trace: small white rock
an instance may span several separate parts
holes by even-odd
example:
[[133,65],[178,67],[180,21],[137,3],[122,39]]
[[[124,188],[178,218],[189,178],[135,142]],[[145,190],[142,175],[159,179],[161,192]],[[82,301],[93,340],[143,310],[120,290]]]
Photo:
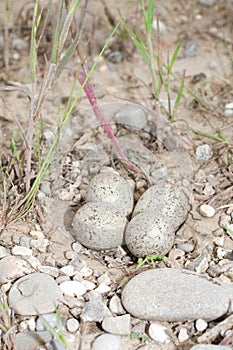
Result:
[[109,303],[109,307],[111,312],[114,314],[118,315],[122,315],[126,313],[127,312],[123,309],[120,298],[116,295],[114,295],[111,299]]
[[225,106],[225,109],[233,109],[233,102],[229,103],[228,102]]
[[189,336],[186,328],[181,328],[179,334],[178,333],[178,338],[179,342],[183,342],[188,340],[189,338]]
[[199,319],[197,320],[196,321],[195,326],[197,330],[197,331],[202,332],[206,329],[207,329],[208,325],[208,324],[205,320]]
[[91,290],[95,289],[96,285],[95,283],[87,280],[83,280],[82,283],[84,287],[85,287],[87,291],[91,291]]
[[100,285],[102,283],[106,285],[110,285],[111,284],[111,280],[107,274],[105,273],[101,275],[97,280],[97,281]]
[[215,210],[212,206],[204,204],[200,206],[199,211],[202,216],[211,218],[212,217],[215,215]]
[[224,115],[227,116],[232,116],[233,114],[233,109],[227,109],[224,111]]
[[22,246],[14,246],[12,249],[12,253],[13,255],[24,256],[32,256],[32,250],[29,248]]
[[196,152],[196,158],[199,160],[208,160],[212,157],[213,153],[209,145],[208,144],[204,144],[202,145],[197,147]]
[[32,230],[33,231],[29,231],[31,232],[29,233],[32,238],[37,239],[43,239],[44,237],[44,233],[42,231],[38,231]]
[[158,342],[167,344],[171,342],[171,340],[167,333],[166,332],[167,328],[164,326],[160,324],[154,323],[152,323],[149,328],[149,334],[152,339]]
[[84,266],[80,271],[81,274],[84,278],[92,276],[93,272],[93,270],[89,268]]
[[79,328],[79,322],[78,320],[74,318],[71,318],[67,320],[66,325],[68,331],[72,333],[76,332]]
[[59,288],[60,286],[61,291],[66,295],[79,297],[85,294],[87,290],[86,289],[83,284],[77,281],[67,281],[60,283]]
[[70,265],[66,265],[68,266],[62,266],[64,267],[60,268],[60,273],[68,276],[72,276],[76,273],[75,272],[74,266]]
[[100,294],[104,294],[109,292],[111,289],[109,286],[103,283],[100,283],[98,287],[99,288],[97,288],[94,290],[100,293]]
[[50,275],[56,278],[56,276],[57,278],[59,274],[59,270],[55,267],[49,266],[44,266],[42,265],[38,267],[38,270],[43,273]]

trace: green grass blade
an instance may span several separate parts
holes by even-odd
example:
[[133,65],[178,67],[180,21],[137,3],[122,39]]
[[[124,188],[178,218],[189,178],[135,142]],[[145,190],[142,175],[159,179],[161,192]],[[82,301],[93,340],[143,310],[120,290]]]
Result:
[[175,116],[175,112],[177,109],[180,103],[181,98],[183,93],[184,87],[184,78],[183,78],[179,87],[178,93],[175,101],[173,110],[172,112],[171,121],[174,121]]
[[147,53],[147,48],[144,42],[129,28],[124,20],[122,18],[122,23],[125,29],[128,33],[129,35],[132,39],[136,47],[141,55],[148,66],[150,66],[150,61],[149,57]]
[[194,129],[191,129],[194,133],[199,135],[202,136],[206,137],[215,141],[219,141],[221,142],[224,140],[218,136],[208,133],[198,130]]
[[54,63],[56,63],[58,58],[58,52],[60,39],[61,27],[61,21],[63,9],[64,4],[64,0],[60,0],[59,11],[58,13],[56,26],[54,38],[53,43],[51,58],[51,61]]
[[30,71],[31,79],[34,83],[36,75],[37,56],[37,46],[36,42],[37,28],[37,24],[38,6],[38,0],[36,0],[34,9],[32,25],[31,33],[30,52]]
[[153,28],[154,12],[154,7],[155,7],[154,5],[155,1],[153,0],[149,0],[148,8],[147,21],[147,29],[146,27],[147,33],[151,33]]
[[177,56],[179,52],[181,45],[179,42],[173,54],[170,62],[167,67],[167,73],[170,74],[172,70],[174,64],[177,58]]

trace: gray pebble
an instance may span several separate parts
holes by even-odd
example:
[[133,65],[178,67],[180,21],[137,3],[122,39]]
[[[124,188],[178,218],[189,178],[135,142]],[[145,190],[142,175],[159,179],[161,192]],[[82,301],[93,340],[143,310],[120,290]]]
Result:
[[186,242],[188,243],[183,243],[177,244],[177,248],[182,250],[186,253],[191,253],[194,249],[194,245],[191,243]]
[[42,331],[47,330],[47,328],[45,324],[44,320],[48,323],[49,323],[52,328],[57,328],[57,319],[55,313],[50,313],[48,314],[44,314],[39,317],[38,318],[36,322],[36,331]]
[[9,250],[4,247],[0,245],[0,259],[4,258],[5,257],[10,255],[10,254]]
[[90,291],[92,292],[89,292],[90,301],[86,302],[84,308],[82,312],[81,317],[84,322],[101,322],[104,318],[107,315],[111,315],[110,311],[108,309],[105,304],[102,300],[102,298],[100,294],[94,291]]
[[185,45],[185,49],[184,53],[187,58],[187,56],[189,57],[193,57],[197,56],[198,48],[198,46],[196,42],[194,41],[190,41]]
[[49,331],[45,331],[43,332],[24,332],[15,334],[14,339],[14,344],[16,349],[19,350],[28,350],[37,349],[39,346],[44,345],[48,343],[52,340],[52,335]]
[[131,331],[131,318],[129,314],[125,314],[127,315],[118,316],[114,317],[112,316],[104,318],[103,322],[102,323],[102,328],[106,331],[113,334],[120,335],[130,335]]
[[108,61],[112,63],[116,64],[120,63],[123,59],[122,53],[119,51],[115,51],[111,52],[108,56]]
[[91,350],[120,350],[121,348],[121,339],[119,336],[111,334],[103,334],[99,336],[94,340]]
[[109,303],[109,307],[111,312],[114,314],[118,315],[122,315],[126,313],[122,306],[120,298],[116,295],[114,295],[111,299]]
[[218,0],[198,0],[198,2],[202,5],[206,6],[207,7],[211,7],[216,4],[216,1]]
[[213,153],[209,145],[208,144],[204,144],[202,145],[197,147],[196,152],[196,158],[199,160],[208,160],[212,157]]
[[12,287],[9,293],[9,304],[14,310],[17,314],[22,315],[35,315],[49,313],[54,311],[58,305],[58,301],[62,295],[61,291],[58,286],[54,279],[50,276],[45,274],[39,273],[32,273],[32,274],[22,277],[15,282]]
[[199,345],[195,345],[190,348],[190,350],[231,350],[231,347],[225,346],[215,345],[211,344],[207,345],[209,344],[197,344]]
[[0,283],[4,283],[12,281],[24,275],[32,272],[32,270],[27,262],[15,256],[8,255],[8,256],[3,257],[0,261]]
[[20,38],[14,38],[12,42],[12,46],[14,50],[15,49],[19,51],[24,51],[28,49],[28,45],[27,42]]
[[142,129],[146,126],[147,122],[147,117],[146,113],[140,105],[132,104],[130,104],[125,106],[119,111],[114,115],[114,118],[117,123],[120,123],[133,128],[134,129],[139,130],[137,129]]
[[200,318],[209,321],[214,320],[227,313],[232,295],[233,287],[224,283],[220,285],[208,280],[203,276],[192,273],[185,270],[170,268],[164,268],[162,269],[150,270],[143,272],[132,278],[124,288],[122,294],[122,303],[127,312],[135,317],[146,320],[173,321],[180,321],[195,320]]

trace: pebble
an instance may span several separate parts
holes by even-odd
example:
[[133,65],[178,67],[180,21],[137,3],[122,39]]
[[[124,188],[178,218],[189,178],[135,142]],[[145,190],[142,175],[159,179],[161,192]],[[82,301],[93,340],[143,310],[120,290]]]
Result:
[[76,273],[75,270],[74,266],[70,265],[66,265],[68,266],[64,266],[61,268],[60,268],[59,272],[60,270],[60,274],[63,274],[68,276],[72,276]]
[[66,323],[67,330],[72,333],[76,332],[79,328],[80,325],[78,320],[74,318],[69,318]]
[[96,291],[100,293],[100,294],[104,294],[110,292],[111,289],[112,288],[104,283],[100,283],[98,287],[97,286]]
[[49,331],[46,331],[42,332],[24,332],[15,334],[14,339],[14,345],[17,350],[27,350],[38,349],[39,346],[44,345],[48,343],[52,340],[52,335]]
[[207,329],[208,325],[208,324],[205,320],[201,319],[197,319],[199,320],[196,320],[195,325],[196,329],[198,332],[202,332]]
[[74,242],[72,245],[72,249],[77,253],[81,253],[80,252],[82,248],[82,245],[78,242]]
[[95,291],[90,291],[92,292],[89,292],[90,301],[86,302],[81,314],[81,319],[85,322],[101,322],[104,318],[106,316],[110,316],[111,314],[104,302],[103,303],[101,294]]
[[107,58],[108,58],[108,61],[112,63],[117,64],[121,62],[123,60],[123,56],[121,52],[119,51],[114,51],[110,53]]
[[202,5],[209,7],[211,7],[216,4],[216,1],[218,0],[198,0],[198,2]]
[[40,189],[46,196],[51,197],[52,193],[50,185],[51,185],[49,181],[43,181],[40,186]]
[[12,253],[13,255],[26,256],[32,256],[32,251],[31,249],[24,246],[14,246],[12,249]]
[[218,66],[218,64],[215,60],[211,60],[208,64],[208,65],[211,70],[215,70]]
[[55,329],[58,325],[57,324],[57,318],[55,313],[50,313],[41,315],[43,317],[38,317],[37,321],[36,322],[36,331],[42,331],[47,330],[47,328],[45,324],[44,320],[48,323],[49,323],[50,326]]
[[12,307],[17,314],[22,315],[35,315],[49,313],[54,311],[58,304],[58,300],[62,297],[61,292],[55,280],[51,276],[41,273],[32,273],[32,274],[22,277],[15,282],[10,290],[8,299],[10,307]]
[[5,283],[10,282],[16,279],[32,272],[32,270],[27,262],[15,256],[8,255],[8,256],[3,257],[0,261],[0,283]]
[[31,330],[29,331],[35,331],[36,325],[35,319],[34,318],[30,318],[30,319],[20,322],[18,330],[20,332]]
[[4,258],[5,257],[10,255],[10,254],[9,250],[4,247],[0,245],[0,259]]
[[109,303],[109,307],[111,312],[114,314],[118,315],[122,315],[126,313],[122,306],[120,298],[116,295],[114,295],[111,299]]
[[102,250],[116,248],[123,243],[123,237],[126,224],[127,220],[124,214],[121,209],[117,209],[107,203],[101,202],[91,202],[83,205],[77,212],[74,218],[73,223],[73,228],[71,233],[74,239],[85,246],[94,250]]
[[20,38],[14,38],[12,41],[12,45],[13,49],[15,49],[19,51],[24,51],[28,49],[28,45],[27,42]]
[[121,339],[119,336],[111,334],[103,334],[99,336],[94,340],[91,350],[121,350]]
[[167,344],[171,342],[171,340],[168,334],[166,333],[167,329],[166,327],[160,324],[156,323],[152,323],[149,327],[149,336],[155,341],[160,343]]
[[47,248],[49,244],[49,240],[44,238],[39,238],[41,239],[32,239],[30,243],[31,247],[38,249],[41,252],[46,252],[47,250]]
[[215,210],[212,206],[204,204],[202,204],[199,209],[200,214],[204,217],[208,217],[210,218],[214,216],[215,214]]
[[145,112],[141,106],[139,105],[134,104],[130,104],[125,106],[122,109],[114,114],[114,119],[116,123],[120,123],[130,127],[134,130],[137,130],[142,129],[146,126],[147,122],[147,117]]
[[201,276],[186,270],[171,268],[164,268],[160,269],[150,270],[141,273],[131,279],[124,288],[122,294],[122,303],[127,312],[133,316],[144,320],[173,321],[180,321],[195,320],[200,318],[208,321],[213,320],[223,315],[227,312],[232,294],[232,286],[222,283],[221,285],[215,284]]
[[187,56],[190,57],[196,57],[197,55],[198,50],[198,46],[196,42],[194,41],[190,41],[186,43],[184,53],[187,58]]
[[183,243],[177,244],[177,248],[184,251],[186,253],[191,253],[194,249],[195,247],[193,243],[186,242],[188,243]]
[[60,282],[59,286],[63,294],[70,296],[80,297],[80,296],[84,295],[87,291],[84,285],[81,283],[77,281],[65,281],[61,283]]
[[50,275],[50,276],[55,277],[55,278],[59,276],[59,272],[58,268],[49,266],[45,266],[41,265],[42,266],[38,266],[38,268],[39,272]]
[[24,236],[20,238],[19,242],[20,246],[21,246],[25,247],[30,248],[31,238],[26,236]]
[[231,103],[228,103],[225,105],[225,109],[233,109],[233,102],[229,102]]
[[31,231],[29,232],[31,233],[29,233],[32,238],[37,239],[43,239],[45,238],[44,235],[43,231],[39,231],[33,230]]
[[215,194],[215,190],[210,184],[206,184],[203,190],[203,194],[206,195],[210,195],[208,196]]
[[179,342],[184,342],[188,340],[189,339],[189,335],[187,329],[185,328],[181,328],[179,332],[178,337]]
[[190,350],[232,350],[232,348],[227,346],[216,345],[210,344],[197,344],[199,345],[195,345],[190,348]]
[[131,316],[128,314],[124,314],[126,315],[117,316],[105,317],[102,323],[102,328],[107,332],[117,335],[130,335],[131,331]]
[[204,144],[202,145],[197,147],[196,150],[196,158],[199,160],[207,160],[211,159],[211,158],[213,155],[213,153],[209,145],[208,144]]

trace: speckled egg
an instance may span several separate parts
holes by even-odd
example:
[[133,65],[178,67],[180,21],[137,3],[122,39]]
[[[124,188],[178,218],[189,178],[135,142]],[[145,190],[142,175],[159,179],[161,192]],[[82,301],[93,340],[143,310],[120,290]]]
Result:
[[133,208],[134,201],[133,196],[133,190],[129,183],[123,178],[115,172],[106,171],[108,172],[102,172],[98,174],[91,180],[87,190],[86,198],[86,202],[102,202],[110,204],[115,207],[122,210],[126,216],[132,212]]
[[132,219],[127,226],[125,234],[125,241],[128,248],[132,254],[138,257],[148,256],[155,255],[166,255],[172,247],[174,243],[174,239],[175,231],[172,225],[161,217],[154,218],[153,213],[147,211],[139,214]]
[[127,220],[124,214],[121,210],[106,203],[102,202],[90,202],[83,205],[77,212],[74,218],[72,226],[73,226],[72,234],[73,238],[83,245],[94,250],[102,250],[116,248],[123,243],[124,232]]
[[153,219],[163,217],[176,231],[179,227],[185,220],[190,207],[189,204],[189,200],[188,196],[182,188],[180,187],[169,184],[163,184],[159,183],[161,184],[154,185],[147,189],[144,193],[139,199],[137,203],[133,212],[133,217],[143,212],[153,212]]
[[189,199],[185,192],[182,188],[168,184],[160,184],[162,183],[150,187],[142,196],[141,196],[136,205],[133,214],[133,218],[127,226],[125,234],[125,241],[131,253],[138,257],[142,257],[148,255],[164,255],[168,253],[172,247],[174,243],[175,232],[185,220],[187,216],[189,208]]

